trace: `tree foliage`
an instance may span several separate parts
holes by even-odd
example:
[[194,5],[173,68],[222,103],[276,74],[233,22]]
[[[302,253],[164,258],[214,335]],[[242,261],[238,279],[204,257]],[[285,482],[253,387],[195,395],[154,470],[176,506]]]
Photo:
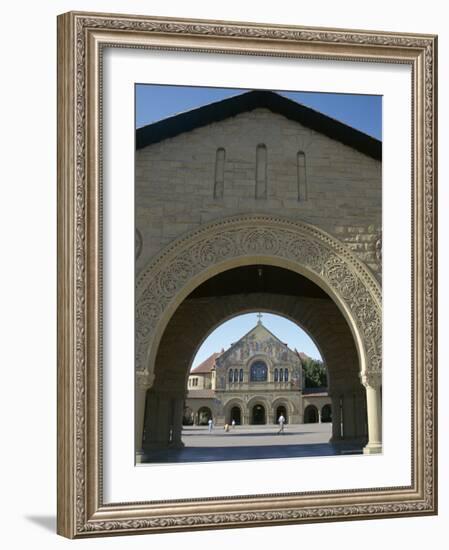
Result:
[[327,373],[326,368],[324,364],[321,360],[313,359],[308,357],[302,360],[303,366],[305,386],[307,388],[314,388],[327,387]]

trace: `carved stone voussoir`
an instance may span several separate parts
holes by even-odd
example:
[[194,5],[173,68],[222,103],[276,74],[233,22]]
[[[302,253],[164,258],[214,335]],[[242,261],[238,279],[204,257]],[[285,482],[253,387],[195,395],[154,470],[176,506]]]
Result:
[[145,369],[143,370],[138,370],[136,373],[136,383],[137,389],[141,390],[145,390],[149,388],[152,384],[154,380],[154,374],[149,372],[149,371]]
[[242,264],[242,260],[251,263],[252,258],[266,258],[269,262],[290,267],[310,277],[321,285],[350,312],[351,319],[363,342],[367,371],[381,369],[381,290],[378,283],[367,268],[340,241],[321,230],[307,224],[263,215],[250,215],[230,218],[204,226],[174,242],[161,252],[141,274],[137,282],[136,305],[137,369],[152,368],[147,363],[148,351],[153,342],[153,337],[167,307],[174,304],[186,285],[213,269],[220,263],[225,270]]

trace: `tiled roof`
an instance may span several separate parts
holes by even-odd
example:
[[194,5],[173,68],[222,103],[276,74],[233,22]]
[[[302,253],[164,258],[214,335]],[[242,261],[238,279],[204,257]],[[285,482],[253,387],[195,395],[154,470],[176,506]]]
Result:
[[378,140],[341,122],[271,91],[253,90],[196,108],[139,128],[136,132],[136,148],[140,149],[149,145],[211,123],[220,121],[257,108],[266,108],[299,123],[308,128],[312,129],[355,149],[377,160],[381,160],[382,148],[382,143]]
[[210,373],[213,368],[215,365],[215,361],[218,356],[222,354],[221,353],[215,352],[209,357],[199,365],[192,370],[190,374],[201,374]]

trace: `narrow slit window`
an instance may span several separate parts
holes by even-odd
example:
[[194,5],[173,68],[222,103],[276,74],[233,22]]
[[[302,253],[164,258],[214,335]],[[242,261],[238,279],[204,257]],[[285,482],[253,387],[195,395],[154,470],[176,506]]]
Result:
[[219,199],[223,198],[224,192],[224,180],[225,158],[225,148],[219,148],[216,152],[215,172],[214,193],[214,198]]
[[256,189],[255,193],[256,199],[262,198],[263,199],[267,197],[267,147],[263,144],[258,144],[256,151]]
[[298,195],[298,201],[307,201],[307,189],[306,166],[306,161],[304,152],[301,151],[297,153],[297,173]]

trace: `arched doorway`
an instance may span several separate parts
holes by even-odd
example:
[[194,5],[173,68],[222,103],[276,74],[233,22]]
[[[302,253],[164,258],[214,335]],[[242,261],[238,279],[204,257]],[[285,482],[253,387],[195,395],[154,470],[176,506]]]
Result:
[[188,407],[186,407],[184,408],[183,419],[183,425],[193,425],[194,423],[194,413],[192,409]]
[[255,425],[262,425],[266,424],[266,411],[264,406],[260,404],[255,404],[252,410],[252,424]]
[[231,424],[234,420],[236,425],[240,425],[241,423],[241,411],[240,407],[236,406],[233,406],[230,412],[230,418],[229,420]]
[[332,416],[331,405],[327,404],[323,406],[321,412],[321,421],[324,423],[331,422],[332,420]]
[[317,408],[313,405],[308,405],[304,411],[304,423],[317,423],[319,418],[318,417],[318,412]]
[[207,425],[210,418],[211,419],[212,418],[212,414],[211,410],[207,407],[201,407],[198,411],[198,424],[201,425]]
[[287,424],[288,422],[287,408],[283,405],[279,405],[276,410],[275,419],[274,418],[276,425],[278,422],[278,420],[281,415],[283,416],[285,420],[284,423]]

